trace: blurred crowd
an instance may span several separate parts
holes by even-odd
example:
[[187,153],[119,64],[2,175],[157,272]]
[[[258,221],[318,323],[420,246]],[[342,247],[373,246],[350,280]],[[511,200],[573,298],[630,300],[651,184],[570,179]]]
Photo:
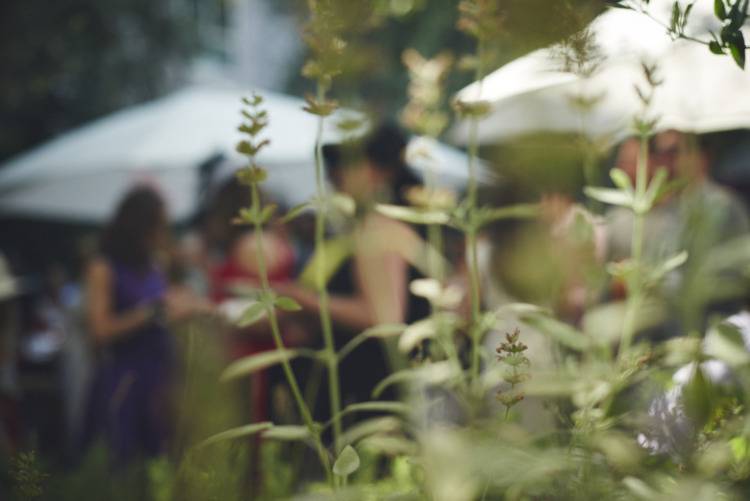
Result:
[[[4,455],[30,447],[72,462],[98,439],[107,444],[114,469],[124,468],[137,457],[154,457],[168,452],[176,431],[174,396],[185,385],[177,337],[185,335],[187,324],[200,325],[200,335],[214,340],[223,355],[218,365],[275,348],[274,328],[266,318],[241,328],[237,324],[265,281],[278,295],[293,298],[302,309],[278,312],[279,336],[285,347],[322,348],[323,342],[317,286],[321,276],[326,280],[333,337],[338,350],[362,330],[383,323],[412,323],[431,314],[430,302],[410,289],[411,281],[429,276],[430,247],[424,227],[389,219],[373,209],[378,202],[405,206],[421,183],[404,162],[405,137],[396,127],[384,125],[360,143],[324,147],[327,179],[335,191],[349,195],[355,202],[352,213],[330,218],[325,237],[326,260],[315,252],[315,213],[311,210],[284,224],[275,215],[259,229],[235,222],[239,212],[253,204],[250,188],[231,175],[213,179],[195,223],[177,237],[171,235],[167,209],[156,190],[140,185],[126,195],[79,271],[53,265],[39,282],[13,271],[13,263],[0,256],[0,450]],[[621,301],[628,295],[626,284],[603,273],[605,262],[621,262],[631,256],[633,213],[616,206],[598,213],[582,203],[580,192],[545,187],[537,190],[532,201],[541,203],[541,218],[502,222],[489,227],[479,245],[485,308],[521,301],[549,307],[558,318],[580,328],[592,306]],[[668,188],[645,219],[642,257],[653,264],[688,249],[687,264],[671,272],[655,294],[666,299],[664,314],[638,329],[654,341],[705,329],[712,314],[729,315],[745,308],[747,297],[741,267],[719,266],[711,254],[723,245],[750,236],[750,222],[744,202],[709,178],[710,153],[689,137],[670,131],[651,139],[647,170],[650,179],[659,167],[666,169]],[[357,346],[339,365],[343,405],[371,400],[372,390],[390,372],[407,365],[411,359],[431,356],[424,348],[403,355],[379,339],[370,339]],[[245,379],[240,403],[242,422],[293,422],[298,419],[282,370],[274,366]],[[458,232],[446,231],[442,266],[463,299],[452,306],[460,316],[467,317],[469,293],[465,242]],[[329,395],[322,364],[300,358],[291,364],[318,422],[330,419]],[[634,183],[640,143],[634,139],[621,144],[615,163]],[[536,366],[554,363],[549,344],[541,334],[523,332]],[[710,294],[700,285],[710,278],[718,293]],[[392,388],[380,397],[389,400],[399,398]],[[706,276],[706,264],[715,265],[716,275]],[[721,288],[732,280],[739,285],[729,291]],[[490,336],[486,345],[493,350],[497,339]],[[262,206],[274,203],[261,194]]]
[[[137,185],[123,198],[76,275],[56,266],[45,273],[43,286],[13,272],[7,260],[0,261],[0,342],[0,394],[1,398],[0,447],[4,454],[33,448],[73,464],[95,443],[103,440],[110,452],[113,469],[125,468],[139,457],[154,457],[170,452],[181,410],[174,399],[185,387],[184,352],[180,351],[188,329],[199,329],[203,337],[212,339],[224,355],[213,383],[218,384],[219,371],[235,360],[275,348],[274,328],[266,317],[242,328],[236,326],[249,306],[255,303],[264,281],[278,294],[294,299],[302,309],[277,313],[280,338],[286,347],[323,348],[317,283],[322,275],[328,283],[328,305],[335,344],[338,350],[362,330],[383,323],[410,323],[430,314],[428,300],[410,293],[409,282],[426,275],[426,246],[422,229],[384,217],[374,210],[376,203],[406,204],[406,193],[421,183],[404,162],[406,136],[395,126],[385,124],[364,140],[347,145],[326,145],[324,152],[328,182],[334,191],[351,196],[352,206],[337,217],[331,214],[325,236],[326,260],[315,254],[315,213],[310,209],[287,223],[279,223],[280,210],[257,231],[254,226],[237,222],[240,211],[254,205],[250,187],[237,179],[234,169],[216,165],[202,207],[191,226],[176,236],[171,233],[168,211],[156,188]],[[373,389],[395,366],[407,363],[374,338],[358,345],[339,365],[342,404],[370,400]],[[248,377],[237,405],[244,415],[242,422],[295,420],[296,411],[282,371],[274,366]],[[313,417],[321,423],[330,418],[329,397],[323,367],[309,359],[293,362],[294,373],[309,399]],[[463,268],[458,261],[444,264],[462,283]],[[265,208],[274,202],[261,192],[258,202]],[[394,391],[386,391],[381,398],[396,399]]]

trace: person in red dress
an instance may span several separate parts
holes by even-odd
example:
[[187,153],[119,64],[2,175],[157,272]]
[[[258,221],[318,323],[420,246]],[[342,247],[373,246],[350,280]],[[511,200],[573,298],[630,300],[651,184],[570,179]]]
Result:
[[[208,222],[219,256],[209,273],[211,299],[226,311],[234,309],[234,304],[241,305],[254,297],[254,290],[260,290],[261,278],[257,252],[257,244],[253,226],[231,224],[241,208],[249,207],[252,202],[249,188],[241,184],[234,178],[218,187]],[[293,249],[282,226],[269,222],[263,229],[262,243],[264,263],[271,288],[294,280],[296,259]],[[228,355],[233,360],[276,348],[269,323],[263,320],[244,328],[229,326]],[[255,373],[251,381],[252,405],[252,421],[257,422],[271,420],[270,380],[268,370]],[[280,329],[286,346],[301,344],[301,329],[280,316]],[[230,320],[235,316],[229,313]]]

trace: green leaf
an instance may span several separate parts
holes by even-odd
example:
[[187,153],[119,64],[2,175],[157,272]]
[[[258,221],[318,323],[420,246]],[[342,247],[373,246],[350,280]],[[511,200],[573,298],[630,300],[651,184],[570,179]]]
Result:
[[642,463],[644,453],[644,449],[628,436],[622,433],[612,431],[596,434],[592,439],[594,447],[602,452],[620,471],[637,470]]
[[345,477],[356,471],[360,465],[360,459],[356,451],[351,445],[346,445],[334,463],[333,468],[333,473],[339,476]]
[[349,414],[355,412],[388,412],[398,414],[409,414],[411,411],[411,407],[403,402],[393,401],[373,401],[369,402],[365,402],[348,405],[340,414]]
[[382,324],[365,330],[350,340],[338,353],[338,360],[341,361],[347,356],[358,346],[368,339],[373,338],[386,339],[400,334],[408,327],[403,324]]
[[733,35],[737,33],[741,33],[740,30],[744,23],[747,15],[748,5],[748,0],[736,0],[734,4],[733,4],[727,17],[731,20],[727,27],[729,32]]
[[743,33],[738,31],[728,42],[731,54],[734,60],[739,67],[743,69],[745,68],[746,54],[746,50]]
[[735,461],[738,462],[744,461],[750,457],[750,438],[742,436],[737,436],[739,437],[732,438],[729,442]]
[[300,441],[308,439],[310,435],[308,427],[303,425],[277,425],[263,431],[262,437],[269,440],[292,441]]
[[643,207],[638,207],[638,204],[636,204],[635,210],[641,210],[643,214],[650,210],[666,182],[667,181],[668,173],[667,169],[663,167],[659,167],[656,171],[646,191]]
[[714,40],[713,40],[709,42],[709,50],[713,53],[718,55],[722,55],[725,54],[723,49],[718,41]]
[[376,208],[378,212],[388,217],[410,223],[415,224],[445,224],[449,222],[449,217],[445,212],[434,210],[399,206],[384,204],[378,204]]
[[255,434],[271,428],[274,424],[270,422],[262,422],[242,426],[221,432],[210,437],[199,444],[198,447],[201,448],[211,444],[226,440],[230,440]]
[[653,489],[641,479],[631,476],[623,479],[623,484],[635,495],[640,499],[647,501],[658,501],[664,499],[664,496],[659,492]]
[[404,324],[382,324],[369,328],[362,332],[362,334],[368,337],[377,338],[383,339],[391,337],[402,333],[407,326]]
[[364,438],[383,433],[390,433],[403,429],[403,424],[400,420],[392,416],[384,416],[382,417],[377,417],[360,422],[348,428],[342,435],[339,442],[336,444],[339,448],[347,445],[356,443]]
[[242,100],[243,103],[249,106],[257,107],[259,105],[263,102],[263,98],[261,94],[253,93],[252,97],[252,101],[247,98],[243,97]]
[[[267,175],[268,175],[266,170],[259,167],[254,168],[256,182],[259,183],[263,182],[267,179]],[[256,148],[256,154],[263,147],[271,143],[268,139],[259,144]]]
[[506,315],[530,315],[534,314],[545,315],[551,315],[552,311],[548,308],[539,306],[534,304],[524,303],[509,303],[500,307],[493,313],[496,318],[501,318]]
[[461,371],[452,361],[448,360],[429,364],[415,369],[411,368],[395,372],[391,374],[380,382],[373,391],[373,397],[376,398],[381,394],[384,389],[396,383],[411,381],[419,381],[429,385],[435,385],[440,384],[460,375]]
[[221,381],[226,381],[235,378],[245,376],[266,368],[295,358],[299,356],[305,356],[313,358],[317,356],[315,350],[303,349],[298,349],[290,350],[288,349],[278,350],[263,352],[242,358],[231,363],[223,372],[220,378]]
[[678,25],[681,13],[679,2],[675,1],[673,5],[672,14],[670,21],[670,30],[675,32]]
[[598,201],[609,204],[621,206],[629,208],[633,208],[633,197],[628,193],[618,189],[614,189],[594,187],[587,187],[584,188],[584,193],[588,196]]
[[308,104],[309,105],[302,108],[307,112],[322,117],[330,116],[338,107],[338,101],[334,100],[329,100],[323,99],[322,101],[318,101],[316,97],[311,94],[306,94],[305,99]]
[[434,324],[433,319],[428,318],[416,322],[408,326],[403,332],[398,342],[398,349],[403,353],[408,353],[426,339],[434,337],[437,332],[437,328]]
[[354,215],[356,211],[356,201],[351,196],[341,193],[336,193],[328,197],[327,202],[332,208],[339,211],[345,215],[350,217]]
[[685,407],[686,416],[695,422],[699,429],[703,427],[709,420],[713,412],[715,404],[714,397],[714,390],[710,382],[706,377],[700,363],[694,362],[692,376],[688,382],[683,388],[683,400]]
[[574,392],[577,379],[566,374],[552,373],[535,373],[533,378],[524,384],[524,392],[528,395],[547,397],[552,396],[552,397],[569,396]]
[[247,141],[242,141],[236,146],[236,151],[242,154],[250,155],[254,153],[254,151],[252,145]]
[[507,207],[504,207],[491,210],[485,219],[484,223],[504,219],[520,219],[537,217],[541,212],[541,207],[537,204],[518,204]]
[[724,0],[714,0],[714,12],[717,18],[723,21],[727,18],[726,10],[724,4]]
[[238,327],[246,327],[258,321],[266,315],[266,306],[261,302],[256,302],[248,307],[244,312],[238,322]]
[[649,272],[649,281],[652,283],[656,283],[665,277],[668,273],[682,265],[687,261],[688,255],[688,251],[684,251],[669,257],[660,263],[659,263]]
[[298,304],[295,300],[289,297],[278,297],[275,301],[274,305],[283,310],[288,311],[298,311],[302,309],[302,306]]
[[425,298],[429,300],[433,300],[439,297],[443,290],[442,284],[438,280],[429,278],[414,279],[409,285],[409,289],[414,295]]
[[585,351],[590,347],[591,343],[590,339],[583,333],[571,326],[553,318],[544,316],[529,316],[520,318],[525,323],[545,334],[567,347],[581,352]]
[[296,206],[287,212],[280,220],[282,223],[286,223],[294,219],[312,205],[308,202],[306,202]]
[[419,446],[416,442],[403,436],[393,435],[375,435],[362,439],[359,443],[359,447],[371,450],[390,457],[395,457],[399,456],[404,457],[414,456],[418,454]]
[[277,204],[272,204],[263,208],[261,214],[259,223],[262,224],[270,220],[277,208]]
[[249,208],[241,208],[239,211],[239,219],[242,223],[252,225],[256,224],[256,218],[255,214],[253,210]]
[[733,368],[737,368],[746,367],[750,362],[750,354],[746,351],[743,337],[736,326],[726,323],[722,323],[711,329],[706,338],[706,354],[722,361]]
[[664,360],[665,366],[677,366],[692,363],[703,358],[703,352],[701,346],[701,339],[689,337],[680,337],[667,340],[663,343],[666,353]]
[[615,167],[610,170],[610,176],[614,183],[617,187],[624,191],[632,194],[633,188],[632,182],[629,176],[621,169]]
[[686,26],[691,12],[693,7],[694,7],[694,3],[690,3],[686,8],[680,22],[680,30],[683,31],[685,27]]

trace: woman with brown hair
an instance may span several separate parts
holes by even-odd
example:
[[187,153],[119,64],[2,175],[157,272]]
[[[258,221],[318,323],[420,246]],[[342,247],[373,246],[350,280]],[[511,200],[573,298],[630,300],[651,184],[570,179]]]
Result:
[[99,435],[103,435],[112,453],[115,467],[122,468],[130,464],[138,456],[154,457],[164,452],[168,436],[167,396],[173,377],[173,344],[168,327],[168,323],[180,320],[203,308],[202,302],[182,290],[171,290],[158,257],[167,245],[168,223],[164,203],[158,194],[150,188],[136,187],[126,195],[101,237],[100,254],[90,265],[86,281],[87,289],[89,330],[97,349],[95,375],[92,385],[83,438],[88,443]]

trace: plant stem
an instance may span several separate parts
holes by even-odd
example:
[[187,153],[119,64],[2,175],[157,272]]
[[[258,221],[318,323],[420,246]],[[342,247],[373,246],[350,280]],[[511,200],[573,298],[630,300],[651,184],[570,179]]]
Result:
[[192,389],[195,378],[194,370],[195,354],[195,339],[196,335],[195,328],[195,319],[188,324],[187,341],[187,347],[185,357],[185,370],[184,385],[182,391],[182,395],[176,436],[178,440],[177,445],[182,448],[187,441],[187,437],[185,437],[186,421],[186,416],[188,416],[188,405],[189,393]]
[[[305,402],[288,360],[283,358],[282,363],[285,374],[302,417],[314,442],[329,483],[332,481],[332,473],[329,459],[316,428],[310,412]],[[255,226],[256,251],[263,293],[267,298],[271,291],[267,275],[267,269],[265,264],[263,246],[263,228],[258,222]],[[278,350],[284,350],[285,348],[280,332],[274,305],[268,305],[266,309],[274,340]],[[258,184],[253,182],[251,186],[252,194],[252,212],[257,215],[261,213]]]
[[635,195],[634,204],[634,222],[631,246],[631,261],[636,273],[633,280],[629,285],[627,293],[627,305],[622,337],[618,357],[621,361],[625,353],[629,347],[635,334],[635,326],[637,313],[642,303],[643,295],[643,284],[641,276],[641,270],[645,222],[645,215],[643,207],[647,185],[648,144],[646,136],[642,136],[640,139],[636,171]]
[[[318,291],[319,309],[325,347],[325,357],[328,368],[328,377],[330,400],[330,408],[333,421],[334,450],[337,457],[340,452],[340,438],[342,434],[340,392],[338,365],[333,332],[328,303],[327,285],[325,281],[324,271],[326,267],[325,229],[325,213],[321,206],[316,214],[315,243],[315,252],[320,260],[316,269],[316,284]],[[320,116],[318,120],[318,127],[315,145],[316,159],[316,179],[318,198],[323,201],[325,194],[322,148],[322,142],[324,118]],[[318,79],[317,90],[317,97],[319,102],[323,102],[325,98],[325,87],[322,81]]]
[[[468,212],[469,227],[466,234],[468,254],[468,262],[471,292],[471,323],[470,330],[472,345],[471,376],[472,385],[477,383],[479,377],[481,362],[481,334],[480,321],[481,315],[480,282],[478,258],[476,217],[477,203],[477,183],[476,164],[478,157],[478,118],[472,114],[469,125],[469,145],[468,149],[469,159],[469,176],[467,192]],[[478,96],[481,96],[484,74],[484,42],[480,39],[477,46],[477,57],[478,61],[475,78],[478,83]]]

